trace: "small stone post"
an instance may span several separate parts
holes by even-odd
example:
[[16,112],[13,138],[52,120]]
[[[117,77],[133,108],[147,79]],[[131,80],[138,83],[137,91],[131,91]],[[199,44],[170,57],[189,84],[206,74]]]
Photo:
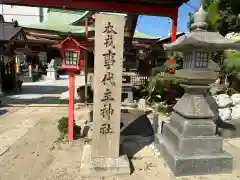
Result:
[[32,77],[32,65],[30,63],[28,67],[29,71],[29,77]]
[[47,79],[55,81],[56,79],[57,81],[57,70],[55,68],[55,59],[52,59],[48,66],[47,73]]
[[[1,70],[2,72],[2,67],[0,67],[0,97],[5,94],[3,93],[2,88],[2,81],[3,83],[2,78],[2,74]],[[0,106],[1,104],[1,99],[0,101]]]

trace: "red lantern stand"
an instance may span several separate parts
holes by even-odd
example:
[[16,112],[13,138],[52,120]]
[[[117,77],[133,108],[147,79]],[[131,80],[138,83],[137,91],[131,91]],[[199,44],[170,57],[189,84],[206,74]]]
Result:
[[82,45],[76,40],[70,36],[69,36],[60,43],[56,45],[52,46],[59,49],[60,51],[62,61],[61,68],[67,70],[69,73],[69,97],[68,118],[68,140],[72,141],[73,140],[74,128],[74,100],[75,94],[74,96],[75,86],[75,72],[78,71],[85,70],[85,60],[84,55],[85,53],[88,49]]

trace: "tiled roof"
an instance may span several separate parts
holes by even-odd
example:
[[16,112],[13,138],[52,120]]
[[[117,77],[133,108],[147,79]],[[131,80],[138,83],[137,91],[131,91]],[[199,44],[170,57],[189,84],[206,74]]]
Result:
[[[88,11],[77,11],[58,9],[52,9],[52,8],[48,10],[48,11],[46,19],[44,22],[27,26],[24,27],[28,28],[32,28],[36,29],[49,30],[56,31],[64,33],[78,33],[80,34],[85,32],[85,27],[83,26],[75,25],[71,25],[75,22],[87,16],[90,12]],[[151,39],[157,39],[160,37],[155,37],[144,34],[137,31],[135,31],[134,38]],[[89,31],[93,31],[94,27],[92,26],[88,26]],[[112,14],[118,14],[120,13],[109,13]],[[122,15],[127,15],[125,14],[120,14]]]
[[[33,28],[38,29],[49,30],[67,33],[83,33],[84,31],[84,26],[76,26],[72,25],[73,23],[86,16],[89,12],[90,11],[76,11],[57,9],[49,9],[47,15],[46,19],[44,22],[37,24],[30,25],[28,26],[24,26],[27,28]],[[91,30],[91,27],[88,28]]]
[[0,22],[0,41],[6,41],[10,40],[16,36],[21,30],[22,28],[18,26],[15,26],[14,23],[6,22]]
[[150,36],[143,33],[139,32],[136,30],[135,29],[134,38],[147,39],[159,39],[159,37]]

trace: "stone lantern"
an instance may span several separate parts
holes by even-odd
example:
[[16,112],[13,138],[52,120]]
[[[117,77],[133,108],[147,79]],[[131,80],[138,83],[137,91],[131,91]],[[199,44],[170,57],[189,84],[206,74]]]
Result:
[[178,103],[173,108],[173,112],[170,119],[170,122],[163,124],[161,135],[156,135],[155,143],[157,147],[173,172],[175,176],[208,174],[223,173],[230,173],[232,170],[232,161],[233,159],[231,155],[223,151],[223,142],[222,138],[216,135],[216,126],[213,119],[216,117],[210,108],[208,103],[205,98],[205,92],[209,90],[211,84],[217,79],[218,75],[217,68],[213,68],[214,63],[211,59],[211,54],[214,52],[229,49],[239,49],[240,43],[234,40],[226,39],[217,32],[208,32],[207,29],[208,25],[206,22],[207,14],[201,7],[194,17],[194,21],[191,32],[178,38],[177,40],[169,44],[164,45],[165,50],[179,52],[183,52],[184,56],[183,69],[176,71],[176,77],[180,79],[181,85],[185,89],[185,93]]

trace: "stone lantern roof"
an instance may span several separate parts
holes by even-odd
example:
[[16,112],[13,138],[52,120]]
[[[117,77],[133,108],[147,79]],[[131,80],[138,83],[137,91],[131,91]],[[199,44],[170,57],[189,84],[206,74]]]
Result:
[[236,40],[228,39],[223,36],[217,32],[208,32],[207,29],[208,25],[206,22],[207,18],[207,14],[201,6],[198,12],[195,13],[194,18],[194,22],[191,27],[192,31],[180,37],[175,41],[171,43],[163,45],[164,49],[170,51],[174,51],[183,52],[191,50],[198,49],[204,50],[204,49],[212,51],[218,51],[228,49],[240,49],[240,41]]

